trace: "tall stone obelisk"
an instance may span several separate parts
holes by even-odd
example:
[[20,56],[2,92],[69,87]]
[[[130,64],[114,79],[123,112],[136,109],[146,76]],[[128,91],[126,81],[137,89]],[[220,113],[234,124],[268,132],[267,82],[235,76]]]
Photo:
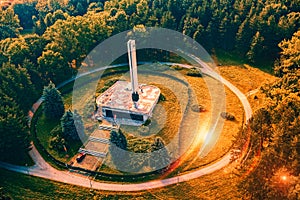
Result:
[[136,40],[129,40],[127,43],[128,53],[129,65],[130,69],[130,73],[132,89],[132,100],[134,103],[136,108],[137,106],[137,104],[135,104],[139,101],[138,86],[137,68],[136,50],[135,41]]

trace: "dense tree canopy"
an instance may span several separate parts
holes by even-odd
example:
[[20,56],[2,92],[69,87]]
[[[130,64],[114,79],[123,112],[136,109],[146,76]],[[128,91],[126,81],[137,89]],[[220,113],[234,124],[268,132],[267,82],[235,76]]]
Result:
[[254,161],[258,159],[260,160],[255,170],[241,183],[240,188],[245,191],[254,199],[299,199],[299,183],[300,165],[299,161],[300,153],[300,148],[299,144],[300,136],[300,80],[299,53],[300,36],[298,30],[291,40],[285,40],[278,45],[282,50],[281,57],[275,69],[276,74],[280,77],[276,82],[263,86],[262,90],[267,98],[268,102],[264,107],[255,112],[254,116],[249,122],[250,126],[241,131],[235,143],[237,149],[243,150],[243,145],[246,144],[249,136],[250,141],[249,145],[251,149],[248,159],[242,166],[242,170],[248,170]]
[[29,76],[26,69],[22,68],[16,68],[15,66],[8,63],[4,63],[0,69],[0,86],[2,93],[6,94],[6,95],[14,100],[20,108],[20,112],[22,112],[26,114],[31,107],[33,102],[36,100],[37,96],[34,86],[33,86]]

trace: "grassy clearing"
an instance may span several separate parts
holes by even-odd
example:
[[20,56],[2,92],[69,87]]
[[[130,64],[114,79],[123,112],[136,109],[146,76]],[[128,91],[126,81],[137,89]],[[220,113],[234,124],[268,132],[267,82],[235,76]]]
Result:
[[[238,55],[237,53],[224,51],[225,50],[216,49],[213,54],[212,56],[217,66],[243,66],[249,64],[249,61],[248,61],[240,56],[236,56]],[[269,73],[273,73],[273,67],[274,63],[272,62],[263,62],[256,66],[254,67],[257,68],[265,72]]]
[[[0,186],[3,187],[6,194],[10,194],[15,199],[222,199],[242,199],[243,194],[241,194],[236,186],[240,180],[234,173],[232,166],[230,164],[228,167],[208,175],[192,180],[163,188],[139,192],[124,192],[90,191],[89,189],[63,184],[15,173],[0,169],[0,175],[2,179]],[[237,86],[242,91],[246,93],[250,90],[255,89],[262,83],[273,80],[274,78],[254,68],[249,70],[240,67],[226,66],[220,68],[222,76]],[[197,94],[199,103],[205,105],[206,108],[209,108],[209,102],[205,101],[200,95],[205,94],[205,87],[200,84],[203,79],[199,78],[190,77],[187,79],[195,79],[195,91]],[[239,104],[233,94],[226,90],[227,96],[230,100],[226,110],[235,115],[235,117],[239,116],[240,108],[235,111],[236,105]],[[263,102],[263,96],[257,92],[258,100],[254,100],[253,96],[249,98],[253,110]],[[224,129],[227,127],[228,133],[233,135],[235,131],[231,127],[236,122],[225,122]],[[225,144],[218,144],[215,146],[221,149],[214,151],[217,157],[222,148],[218,146]],[[209,162],[204,160],[199,160],[196,166],[200,163]],[[226,137],[224,131],[221,136],[220,141],[224,141],[221,137]],[[201,113],[203,119],[209,113]],[[213,150],[207,158],[213,158]],[[249,84],[250,80],[254,85]],[[239,117],[236,121],[240,121]],[[209,94],[208,96],[204,98],[209,98]],[[193,83],[193,81],[188,82]]]
[[246,94],[248,92],[252,90],[257,89],[263,85],[264,84],[272,82],[275,80],[275,77],[256,68],[252,67],[248,65],[245,65],[241,66],[226,66],[218,67],[219,71],[221,75],[222,76],[234,85],[244,93]]
[[[167,146],[173,140],[183,141],[182,146],[190,144],[198,132],[194,129],[196,124],[200,124],[200,126],[207,126],[211,118],[211,99],[206,79],[212,79],[208,77],[201,78],[197,77],[186,76],[187,69],[178,71],[163,67],[157,68],[160,73],[171,75],[176,79],[167,78],[162,75],[149,74],[149,69],[153,74],[153,67],[147,65],[142,67],[139,76],[139,82],[158,86],[161,90],[162,94],[166,97],[166,101],[160,102],[156,107],[153,115],[152,122],[149,126],[149,132],[146,134],[140,134],[138,128],[136,127],[122,125],[121,127],[128,136],[133,135],[151,140],[158,136],[162,138]],[[236,122],[225,122],[224,126],[224,130],[214,150],[205,158],[194,160],[191,165],[185,165],[184,171],[188,171],[216,160],[219,158],[230,148],[233,135],[236,134],[241,124],[243,113],[240,102],[231,92],[226,90],[227,100],[227,111],[233,114],[236,118]],[[64,162],[70,161],[66,158],[49,149],[49,133],[58,122],[48,122],[42,117],[37,127],[38,135],[42,143],[53,156]],[[184,120],[184,128],[179,138],[174,138],[178,132],[182,117],[186,107],[189,101],[191,101],[189,106],[198,104],[204,107],[208,111],[197,114],[189,109],[184,118],[190,117]],[[117,79],[124,80],[130,80],[129,73],[123,73],[104,77],[99,80],[96,91],[98,91],[110,82]],[[72,92],[67,93],[74,85],[69,84],[61,89],[64,94],[64,100],[66,107],[71,107]],[[76,107],[84,111],[86,104],[93,101],[93,97],[84,96],[80,102]],[[189,98],[187,86],[184,83],[189,84],[194,96]],[[96,124],[84,116],[85,125]],[[168,147],[170,152],[178,151],[178,146],[173,146]],[[197,152],[190,154],[190,158],[197,157]],[[107,167],[102,167],[100,170],[108,171]],[[76,153],[76,149],[72,147],[74,155]],[[200,116],[200,121],[194,121]],[[108,156],[105,162],[110,162]],[[88,95],[88,93],[83,94]]]
[[246,60],[242,59],[241,57],[237,57],[237,55],[230,52],[224,51],[219,49],[215,49],[213,54],[212,56],[215,62],[218,66],[225,66],[232,65],[239,66],[244,64],[245,62],[246,64]]
[[[213,149],[204,157],[199,157],[198,152],[199,154],[200,147],[195,147],[195,150],[189,153],[188,157],[185,161],[177,170],[182,173],[202,167],[208,164],[216,161],[222,157],[230,150],[234,136],[236,135],[243,122],[243,115],[244,111],[240,101],[229,89],[225,88],[226,111],[234,115],[236,120],[232,121],[225,121],[223,125],[221,134],[218,139]],[[204,127],[211,123],[212,117],[219,117],[217,116],[212,116],[212,109],[214,105],[223,98],[221,97],[215,99],[211,99],[210,92],[207,86],[207,84],[218,84],[212,81],[212,78],[205,76],[204,78],[200,78],[190,77],[187,78],[189,83],[194,90],[197,97],[198,103],[203,106],[207,111],[200,114],[200,123],[203,127],[199,130],[199,134],[206,133],[207,129]],[[204,142],[202,137],[202,141],[200,142],[201,146]],[[212,85],[212,89],[216,85]]]

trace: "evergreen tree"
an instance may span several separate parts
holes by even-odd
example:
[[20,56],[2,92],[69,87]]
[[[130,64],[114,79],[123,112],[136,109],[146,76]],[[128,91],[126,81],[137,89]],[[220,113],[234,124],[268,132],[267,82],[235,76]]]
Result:
[[262,54],[264,50],[263,44],[264,38],[261,37],[260,32],[257,32],[254,36],[251,43],[250,48],[246,55],[249,61],[252,61],[250,62],[255,63],[262,60]]
[[79,133],[83,133],[83,124],[80,115],[76,112],[73,113],[69,110],[65,112],[61,119],[61,125],[62,129],[63,137],[64,138],[68,140],[80,140]]
[[42,97],[44,102],[43,103],[43,107],[45,116],[49,119],[60,119],[64,113],[64,106],[62,98],[60,92],[56,89],[54,84],[51,81],[48,86],[44,88]]
[[0,8],[0,40],[7,38],[10,38],[17,37],[22,29],[20,25],[20,23],[19,19],[17,15],[15,15],[14,10],[11,8],[9,8],[5,10],[1,10]]
[[50,145],[49,145],[51,149],[53,149],[59,152],[64,152],[67,144],[66,143],[65,139],[58,135],[55,136],[50,139]]
[[85,133],[84,129],[84,125],[81,115],[76,111],[78,110],[74,110],[73,115],[74,122],[77,132],[78,136],[83,138]]
[[0,143],[0,149],[1,157],[4,158],[10,157],[20,153],[21,152],[28,151],[30,146],[29,136],[28,133],[27,120],[25,116],[22,111],[20,113],[20,108],[14,100],[6,95],[0,90],[1,103],[0,112],[0,134],[1,138]]
[[240,25],[237,32],[235,41],[236,43],[236,47],[238,51],[241,56],[245,56],[248,50],[251,43],[251,39],[253,36],[253,31],[250,27],[250,24],[248,16]]
[[176,20],[174,16],[173,16],[171,12],[168,11],[164,13],[161,19],[161,27],[171,29],[176,30],[177,25],[176,24]]
[[45,31],[47,27],[44,21],[44,18],[40,16],[39,17],[38,19],[35,15],[33,17],[32,15],[33,26],[34,24],[33,28],[34,32],[35,33],[39,35],[43,35],[43,34]]

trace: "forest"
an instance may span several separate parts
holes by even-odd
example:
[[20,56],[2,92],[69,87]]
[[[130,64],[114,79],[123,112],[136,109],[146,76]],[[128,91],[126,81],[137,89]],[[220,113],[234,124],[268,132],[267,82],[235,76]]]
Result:
[[256,111],[248,127],[242,130],[236,140],[237,148],[242,148],[242,144],[246,139],[247,134],[250,130],[253,149],[259,150],[262,160],[255,171],[245,179],[240,190],[253,191],[257,188],[261,188],[254,194],[248,194],[254,199],[287,197],[292,199],[299,194],[299,184],[293,184],[283,188],[279,194],[270,183],[278,171],[288,171],[291,176],[299,178],[300,168],[298,159],[300,152],[299,140],[300,124],[300,6],[299,0],[141,0],[23,0],[8,6],[3,6],[0,11],[0,93],[1,97],[0,118],[0,153],[4,155],[11,156],[21,151],[27,151],[30,145],[28,122],[26,116],[32,105],[42,94],[44,86],[48,85],[50,81],[57,84],[75,75],[83,60],[94,47],[109,37],[121,32],[138,27],[162,27],[175,30],[191,37],[201,44],[209,53],[226,52],[257,67],[265,65],[274,66],[274,74],[279,78],[276,82],[262,87],[268,103],[262,108]]

